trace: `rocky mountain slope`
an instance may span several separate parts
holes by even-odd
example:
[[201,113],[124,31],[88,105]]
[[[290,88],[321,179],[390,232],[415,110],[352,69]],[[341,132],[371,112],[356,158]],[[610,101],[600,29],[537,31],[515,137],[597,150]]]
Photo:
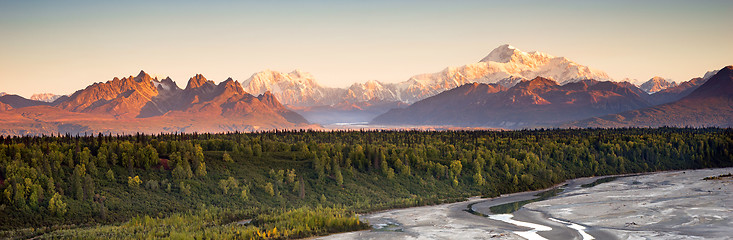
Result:
[[30,100],[14,95],[2,96],[0,118],[5,121],[0,123],[0,134],[19,134],[89,133],[180,132],[193,132],[249,131],[261,129],[317,127],[311,125],[301,116],[285,107],[269,91],[256,97],[244,91],[239,83],[231,79],[216,84],[199,74],[189,79],[186,89],[181,89],[169,78],[158,80],[141,71],[138,75],[93,84],[69,96],[51,103]]

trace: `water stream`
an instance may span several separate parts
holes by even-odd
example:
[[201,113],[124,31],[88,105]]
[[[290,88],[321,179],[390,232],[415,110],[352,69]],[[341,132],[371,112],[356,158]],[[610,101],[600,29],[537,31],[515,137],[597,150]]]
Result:
[[546,240],[548,239],[541,236],[536,232],[545,231],[551,231],[552,229],[551,227],[527,222],[519,221],[512,219],[514,214],[495,214],[493,215],[489,215],[490,220],[491,219],[505,222],[519,226],[533,228],[533,230],[525,231],[514,231],[514,233],[520,236],[529,240]]

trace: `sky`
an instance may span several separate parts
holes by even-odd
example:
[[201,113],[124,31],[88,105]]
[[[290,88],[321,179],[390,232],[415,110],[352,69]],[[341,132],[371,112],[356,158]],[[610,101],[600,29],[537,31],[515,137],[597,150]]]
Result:
[[0,91],[28,96],[34,93],[70,94],[93,83],[136,74],[141,70],[160,78],[169,76],[183,88],[189,78],[198,73],[218,83],[230,77],[241,82],[257,72],[268,69],[285,72],[297,69],[313,74],[322,86],[341,87],[369,80],[401,82],[416,74],[438,72],[449,66],[459,66],[479,61],[493,49],[503,44],[510,44],[524,51],[539,51],[568,58],[580,64],[605,71],[613,78],[646,80],[656,75],[681,82],[733,63],[733,1],[471,1],[134,1],[20,1],[0,0]]

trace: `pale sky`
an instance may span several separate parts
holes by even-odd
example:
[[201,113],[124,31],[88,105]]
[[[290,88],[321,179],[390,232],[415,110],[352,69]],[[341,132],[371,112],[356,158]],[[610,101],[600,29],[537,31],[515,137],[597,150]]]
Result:
[[398,82],[417,74],[437,72],[449,66],[459,66],[478,61],[499,45],[507,43],[525,51],[540,51],[557,56],[564,56],[580,64],[605,71],[615,79],[629,78],[643,80],[659,75],[680,82],[733,63],[733,1],[367,1],[129,1],[114,3],[103,1],[20,1],[0,0],[0,92],[15,93],[27,97],[34,93],[47,92],[68,95],[93,83],[136,74],[142,69],[154,76],[170,76],[181,88],[197,72],[218,83],[230,77],[242,82],[255,73],[266,69],[287,72],[297,69],[312,73],[323,86],[345,87],[355,82],[371,80]]

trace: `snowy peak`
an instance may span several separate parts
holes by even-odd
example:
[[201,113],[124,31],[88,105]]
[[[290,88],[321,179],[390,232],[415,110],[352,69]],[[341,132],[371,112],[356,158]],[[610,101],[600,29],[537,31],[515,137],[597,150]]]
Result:
[[327,96],[333,89],[323,87],[319,85],[311,74],[300,70],[295,70],[286,74],[281,72],[270,70],[266,70],[254,74],[248,79],[242,82],[242,86],[245,91],[255,95],[263,94],[269,91],[273,95],[283,104],[304,106],[329,104],[333,100],[333,96]]
[[346,95],[344,99],[351,102],[364,102],[372,100],[396,101],[400,101],[397,90],[394,84],[384,84],[378,81],[374,80],[370,80],[364,83],[355,83],[350,86],[347,90]]
[[512,87],[520,81],[533,79],[540,77],[554,80],[561,85],[588,79],[603,80],[612,80],[605,72],[581,65],[563,57],[557,57],[541,52],[524,52],[510,45],[502,45],[495,49],[479,62],[457,67],[450,67],[440,72],[429,74],[422,74],[411,77],[408,81],[396,84],[400,100],[406,102],[414,102],[437,94],[444,91],[472,82],[485,83],[497,83],[507,87]]
[[376,80],[368,80],[364,85],[366,88],[371,89],[382,88],[382,83]]
[[[510,45],[505,44],[491,51],[488,56],[487,56],[479,62],[513,63],[518,64],[527,65],[533,67],[537,67],[541,65],[546,64],[554,57],[545,53],[539,52],[524,52]],[[560,59],[568,60],[563,58],[558,58]]]
[[721,70],[712,70],[714,71],[709,71],[704,74],[703,78],[704,80],[708,80],[718,73]]
[[262,94],[265,92],[269,91],[277,93],[280,87],[284,87],[286,88],[298,85],[304,88],[316,88],[320,87],[315,81],[313,76],[311,74],[297,69],[291,72],[286,74],[268,69],[264,71],[253,74],[251,77],[243,82],[245,90],[254,94]]
[[[610,77],[604,72],[581,65],[570,60],[564,57],[557,57],[541,52],[524,52],[510,45],[502,45],[495,49],[486,57],[479,62],[486,65],[486,73],[494,73],[492,78],[501,77],[505,78],[511,76],[532,79],[539,76],[540,77],[550,78],[561,84],[587,79],[606,80],[610,80]],[[501,79],[489,79],[489,82],[495,82]]]
[[62,97],[62,95],[58,95],[51,93],[35,93],[37,94],[33,94],[30,98],[32,100],[46,102],[50,103],[61,97]]
[[508,88],[513,86],[523,80],[529,80],[541,77],[553,80],[562,85],[571,82],[575,82],[587,79],[611,80],[605,72],[597,70],[575,63],[564,57],[557,57],[541,52],[524,52],[510,45],[506,44],[493,49],[482,61],[457,67],[449,67],[439,72],[416,75],[405,81],[397,83],[383,83],[375,80],[371,80],[363,83],[355,83],[345,89],[341,88],[327,88],[319,85],[311,74],[299,70],[295,70],[287,74],[271,70],[267,70],[256,73],[242,83],[244,90],[252,94],[258,95],[269,91],[284,104],[298,106],[308,106],[340,104],[345,101],[353,103],[377,99],[387,101],[398,101],[406,103],[412,103],[468,83],[476,82],[481,83],[497,83]]
[[505,44],[498,47],[493,50],[484,58],[479,62],[489,62],[489,61],[505,63],[509,62],[516,53],[521,53],[521,51],[515,48],[515,47],[508,44]]
[[292,79],[309,80],[311,83],[316,84],[311,80],[313,80],[313,76],[310,73],[301,71],[300,69],[296,69],[294,70],[288,74]]
[[658,76],[655,76],[646,82],[640,85],[640,89],[650,94],[658,92],[668,88],[677,86],[677,83],[674,82]]

